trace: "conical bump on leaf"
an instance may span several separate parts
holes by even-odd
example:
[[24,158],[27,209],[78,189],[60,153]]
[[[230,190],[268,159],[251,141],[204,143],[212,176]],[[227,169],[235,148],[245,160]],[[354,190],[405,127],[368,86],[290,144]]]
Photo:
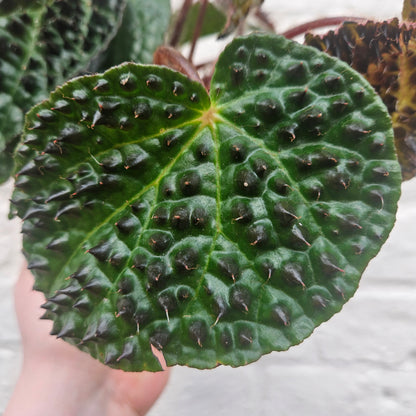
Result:
[[111,367],[134,371],[162,369],[151,348],[162,351],[168,366],[177,364],[209,369],[220,364],[237,366],[252,362],[268,352],[284,350],[308,337],[315,327],[332,316],[355,293],[362,271],[384,242],[393,224],[400,183],[400,170],[396,160],[388,115],[368,83],[345,65],[317,51],[270,35],[253,35],[233,41],[220,57],[213,77],[210,97],[204,87],[167,68],[125,64],[98,75],[79,77],[65,84],[28,114],[23,144],[16,156],[16,189],[13,195],[13,211],[23,219],[24,251],[36,280],[35,287],[47,295],[44,318],[55,320],[52,333],[74,344]]

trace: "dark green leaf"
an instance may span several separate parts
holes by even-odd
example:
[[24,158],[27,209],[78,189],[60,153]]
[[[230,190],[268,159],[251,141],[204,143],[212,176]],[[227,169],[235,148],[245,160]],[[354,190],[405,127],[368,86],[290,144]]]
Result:
[[135,371],[161,369],[149,346],[162,350],[168,366],[178,364],[207,369],[222,364],[238,366],[257,360],[261,355],[295,345],[310,335],[314,328],[331,317],[355,293],[363,270],[387,237],[393,225],[401,181],[389,115],[369,84],[343,63],[317,51],[274,36],[254,35],[234,40],[219,57],[209,96],[202,86],[167,68],[125,64],[98,75],[79,78],[65,84],[28,114],[24,142],[18,152],[16,188],[12,200],[16,214],[23,218],[24,250],[36,281],[35,288],[45,293],[54,323],[53,333],[78,346],[109,366]]
[[92,0],[92,8],[91,19],[88,26],[88,32],[84,42],[84,51],[86,52],[83,63],[84,67],[91,62],[88,61],[100,52],[106,49],[109,43],[116,34],[121,23],[123,14],[128,0]]
[[120,28],[116,36],[112,41],[101,59],[99,70],[104,70],[112,66],[128,61],[140,63],[152,63],[153,51],[163,43],[164,36],[168,28],[170,16],[170,4],[169,0],[129,0],[126,8]]
[[[36,103],[47,97],[48,93],[60,83],[84,70],[92,59],[111,38],[115,33],[125,2],[109,0],[104,1],[75,0],[63,0],[24,12],[17,12],[0,19],[0,152],[14,142],[21,132],[24,114]],[[9,172],[3,168],[0,177],[0,181],[7,179]]]
[[0,0],[0,15],[6,15],[14,12],[17,10],[27,9],[40,7],[46,3],[46,2],[51,0]]

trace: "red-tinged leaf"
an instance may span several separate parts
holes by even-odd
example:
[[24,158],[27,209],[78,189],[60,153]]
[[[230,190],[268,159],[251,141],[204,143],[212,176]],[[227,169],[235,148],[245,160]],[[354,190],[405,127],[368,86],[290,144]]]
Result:
[[395,141],[404,180],[410,179],[416,175],[416,94],[414,94],[416,79],[416,27],[411,24],[400,24],[397,18],[390,21],[378,22],[369,21],[364,24],[346,22],[335,31],[331,31],[323,36],[306,34],[305,43],[340,59],[346,62],[359,72],[365,76],[381,97],[387,107],[392,118],[395,135]]

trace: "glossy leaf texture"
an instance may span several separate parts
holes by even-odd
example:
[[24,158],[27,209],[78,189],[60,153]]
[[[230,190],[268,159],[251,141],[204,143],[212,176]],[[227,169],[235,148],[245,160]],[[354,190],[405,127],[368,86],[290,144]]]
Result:
[[268,352],[288,349],[310,335],[316,326],[330,318],[354,294],[364,268],[386,239],[393,225],[401,181],[400,168],[396,159],[390,119],[384,105],[367,82],[345,64],[322,53],[277,36],[253,35],[234,40],[219,57],[209,96],[202,86],[165,67],[124,64],[99,75],[80,77],[65,84],[28,114],[23,144],[17,154],[16,188],[12,196],[13,211],[23,220],[24,252],[36,279],[35,288],[46,293],[45,317],[54,321],[52,333],[77,346],[108,365],[130,371],[159,370],[160,366],[150,347],[161,350],[169,366],[177,364],[209,369],[220,364],[239,366],[252,362]]
[[163,44],[165,35],[168,29],[171,13],[169,0],[128,0],[121,25],[116,35],[111,42],[108,48],[104,51],[99,63],[98,69],[101,71],[105,70],[112,66],[120,64],[127,61],[139,63],[152,63],[153,54],[157,47]]
[[410,179],[416,175],[416,116],[416,96],[413,92],[416,86],[416,34],[415,27],[410,24],[400,24],[396,18],[390,21],[380,22],[370,21],[364,24],[346,22],[336,31],[331,31],[323,36],[307,34],[305,38],[305,43],[329,54],[338,57],[349,64],[366,78],[376,90],[387,107],[392,118],[395,135],[395,141],[404,180]]
[[10,174],[10,170],[4,166],[11,166],[11,153],[23,126],[24,114],[35,104],[48,96],[49,92],[62,82],[86,69],[92,59],[111,38],[115,33],[125,2],[110,0],[100,1],[78,0],[74,1],[63,0],[22,12],[18,11],[6,17],[0,17],[0,164],[0,181],[6,180]]

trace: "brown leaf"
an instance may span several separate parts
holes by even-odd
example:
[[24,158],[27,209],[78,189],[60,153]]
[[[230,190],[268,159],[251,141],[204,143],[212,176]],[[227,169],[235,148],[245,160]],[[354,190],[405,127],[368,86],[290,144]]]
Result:
[[335,31],[331,31],[322,36],[307,34],[305,38],[305,43],[340,59],[348,63],[353,68],[365,76],[381,97],[392,118],[395,135],[395,142],[404,181],[416,176],[416,32],[416,26],[409,24],[399,24],[398,18],[389,21],[379,22],[368,21],[364,24],[346,22]]
[[404,0],[402,13],[402,17],[403,21],[416,22],[416,0]]
[[219,38],[224,38],[233,32],[239,27],[243,24],[251,10],[258,9],[265,0],[217,0],[218,6],[226,11],[227,15],[227,21],[223,29],[219,35]]

